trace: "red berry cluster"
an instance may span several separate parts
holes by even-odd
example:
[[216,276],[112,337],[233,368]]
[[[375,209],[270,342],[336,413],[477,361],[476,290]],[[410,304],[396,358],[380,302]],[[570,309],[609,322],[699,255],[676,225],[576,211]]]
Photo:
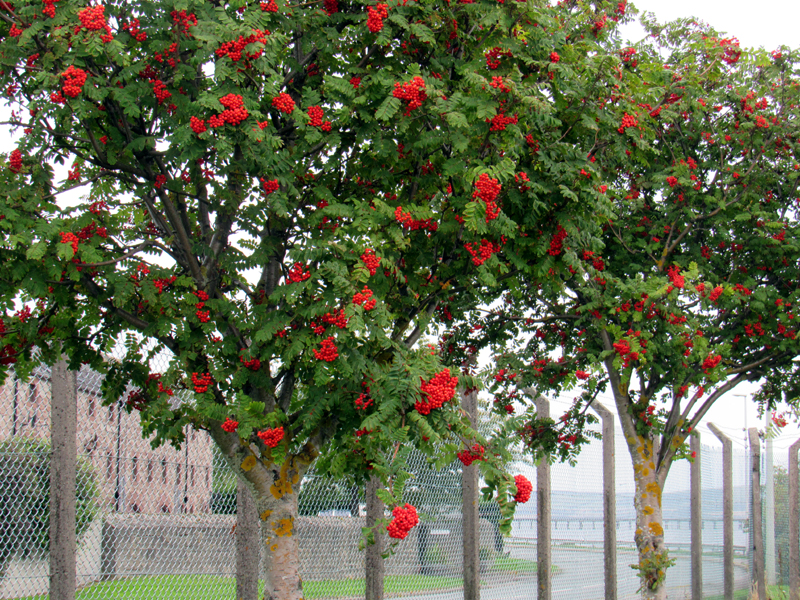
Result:
[[702,366],[704,373],[708,374],[708,371],[718,366],[723,358],[719,355],[715,356],[711,354],[703,360]]
[[[55,3],[59,0],[43,0],[44,8],[42,12],[44,15],[50,18],[55,18]],[[5,6],[10,6],[7,2]]]
[[485,53],[485,55],[487,66],[490,70],[495,70],[500,67],[501,63],[500,58],[503,57],[512,57],[512,51],[502,51],[499,47],[495,47]]
[[176,276],[172,276],[168,278],[158,278],[153,281],[154,286],[157,288],[159,295],[163,293],[164,288],[172,284],[176,281]]
[[493,76],[490,86],[494,88],[498,89],[502,92],[506,93],[510,92],[510,88],[507,87],[504,77],[500,76]]
[[674,187],[677,185],[678,181],[676,177],[672,176],[667,176],[666,181],[670,187]]
[[269,0],[269,2],[261,2],[260,7],[263,12],[271,12],[275,13],[279,10],[275,0]]
[[721,296],[723,292],[723,288],[720,286],[716,286],[711,292],[709,295],[709,300],[712,302],[716,302],[717,299]]
[[370,407],[373,403],[373,399],[369,395],[365,393],[361,393],[355,401],[355,408],[359,410],[365,410]]
[[189,27],[197,26],[198,22],[194,13],[187,13],[183,10],[179,11],[173,11],[170,13],[173,19],[173,22],[177,27],[180,33],[184,34],[188,37],[193,37],[189,32]]
[[162,81],[158,79],[152,79],[151,82],[153,86],[153,91],[158,101],[159,106],[162,104],[173,95],[166,88],[166,84]]
[[485,460],[485,451],[484,447],[476,443],[471,448],[467,448],[458,453],[457,456],[464,466],[470,466],[475,461]]
[[374,250],[369,248],[361,255],[361,259],[369,271],[371,277],[376,274],[377,269],[380,265],[380,257],[376,257]]
[[205,307],[205,303],[209,298],[208,294],[201,290],[199,291],[194,291],[192,292],[200,301],[195,304],[196,310],[195,314],[198,319],[201,323],[205,323],[210,321],[210,311],[202,309]]
[[205,393],[208,389],[214,382],[212,376],[208,373],[199,374],[193,371],[191,378],[195,393]]
[[154,187],[158,189],[161,189],[165,184],[167,180],[166,176],[162,174],[160,174],[155,177]]
[[89,31],[97,31],[104,30],[105,34],[101,35],[101,40],[105,43],[109,42],[113,39],[113,35],[104,15],[104,6],[99,5],[92,7],[88,7],[78,12],[78,16],[81,22],[81,26],[75,28],[75,33],[77,33],[83,28]]
[[243,365],[247,368],[254,371],[258,371],[261,366],[261,361],[257,358],[245,359],[244,356],[240,356],[240,360]]
[[218,100],[226,109],[218,115],[215,115],[209,118],[208,125],[213,128],[219,127],[227,123],[233,125],[237,125],[246,119],[250,115],[244,105],[243,96],[230,93]]
[[282,426],[275,428],[269,428],[263,431],[257,433],[257,437],[263,441],[265,445],[271,448],[275,448],[284,436],[284,430]]
[[277,179],[272,180],[268,180],[264,178],[260,178],[262,185],[264,191],[266,195],[270,195],[279,189],[279,183]]
[[429,381],[422,380],[421,386],[421,390],[428,398],[417,401],[415,407],[420,414],[427,415],[434,409],[438,409],[446,402],[452,399],[455,394],[458,378],[451,376],[449,369],[445,369],[437,374]]
[[549,249],[548,254],[552,256],[557,256],[562,252],[563,248],[563,240],[567,237],[567,233],[561,225],[559,224],[556,231],[551,240]]
[[576,377],[581,380],[586,380],[590,378],[591,374],[588,372],[581,370],[576,370]]
[[81,92],[84,84],[87,78],[87,73],[81,69],[71,65],[62,74],[65,80],[62,89],[64,94],[72,98],[77,97]]
[[388,18],[388,5],[379,3],[376,7],[368,7],[368,14],[367,25],[370,32],[376,33],[382,30],[383,26],[383,20]]
[[742,52],[740,48],[738,39],[734,38],[726,38],[719,41],[719,46],[724,48],[724,55],[721,59],[729,65],[735,64],[740,59]]
[[533,487],[530,481],[523,475],[516,475],[514,478],[515,484],[517,488],[517,492],[514,496],[514,500],[518,503],[526,503],[530,498]]
[[372,310],[376,305],[376,299],[372,298],[373,292],[366,285],[361,292],[357,292],[353,297],[352,302],[357,305],[363,305],[364,309],[368,311]]
[[667,271],[668,278],[669,278],[672,285],[676,288],[683,288],[685,283],[685,279],[683,275],[680,274],[680,266],[674,265],[669,267]]
[[20,149],[16,149],[11,152],[9,159],[9,170],[13,173],[19,173],[22,168],[22,157]]
[[417,220],[413,219],[410,212],[404,212],[401,206],[398,206],[395,211],[395,218],[406,230],[415,231],[420,229],[434,232],[438,230],[438,222],[432,219]]
[[223,430],[229,433],[235,432],[238,427],[239,423],[228,416],[221,426]]
[[491,119],[487,119],[485,120],[491,124],[490,129],[491,132],[505,130],[507,125],[512,124],[518,124],[518,115],[515,113],[513,117],[506,116],[503,112],[500,112]]
[[331,125],[330,121],[323,121],[323,109],[319,106],[312,106],[307,109],[307,113],[310,119],[308,125],[312,127],[317,127],[326,132],[331,131]]
[[473,198],[477,197],[483,200],[486,204],[486,222],[493,220],[499,215],[500,209],[495,201],[502,188],[497,179],[490,178],[486,173],[482,173],[475,184],[476,189],[473,193]]
[[360,86],[362,79],[362,78],[355,76],[349,80],[349,81],[351,85],[352,85],[354,89],[358,89]]
[[344,329],[347,327],[348,321],[347,317],[345,315],[344,309],[338,309],[331,313],[327,313],[322,316],[322,321],[327,324],[334,325],[340,329]]
[[296,261],[290,270],[289,269],[288,276],[289,280],[294,283],[301,282],[306,280],[310,278],[310,271],[304,268],[302,264]]
[[338,12],[338,0],[324,0],[324,9],[328,16]]
[[638,122],[634,116],[627,114],[629,113],[624,113],[621,123],[620,127],[618,129],[618,133],[624,133],[626,128],[633,127],[638,127]]
[[425,83],[422,77],[416,75],[410,82],[403,84],[395,82],[394,87],[393,96],[406,102],[406,110],[403,116],[408,116],[411,111],[420,107],[423,101],[427,99],[427,95],[425,91]]
[[636,49],[632,47],[628,47],[620,52],[620,57],[623,63],[632,68],[637,67],[638,61],[634,57],[636,53]]
[[392,522],[388,525],[387,529],[389,536],[395,539],[405,539],[411,529],[419,523],[419,518],[416,509],[413,505],[406,503],[404,507],[395,507],[392,512],[393,518]]
[[321,350],[312,349],[316,359],[328,362],[334,361],[338,356],[338,349],[334,341],[334,337],[330,336],[321,342]]
[[288,93],[282,93],[272,99],[272,105],[279,110],[284,113],[289,114],[294,110],[295,106],[294,101]]
[[560,57],[558,53],[554,50],[549,56],[549,58],[552,63],[556,63],[560,61]]
[[500,251],[500,246],[494,242],[482,238],[480,245],[476,243],[466,243],[465,246],[466,250],[472,255],[472,263],[476,266],[480,266],[494,254]]
[[191,115],[190,120],[190,126],[193,131],[198,135],[206,131],[207,129],[205,122],[197,117]]
[[130,22],[122,26],[122,31],[128,31],[131,36],[138,41],[141,42],[145,41],[148,35],[140,30],[140,23],[138,18],[133,18]]
[[[234,62],[240,61],[247,45],[256,43],[267,44],[266,36],[270,34],[268,30],[261,31],[253,28],[253,33],[249,36],[245,37],[240,35],[237,40],[229,42],[224,42],[215,52],[217,56],[221,58],[227,56]],[[263,49],[259,49],[256,53],[246,53],[245,56],[248,60],[254,60],[261,56]]]
[[61,243],[66,244],[71,244],[73,251],[73,253],[77,253],[78,249],[79,242],[79,238],[74,234],[70,232],[66,233],[64,232],[60,232],[61,239]]

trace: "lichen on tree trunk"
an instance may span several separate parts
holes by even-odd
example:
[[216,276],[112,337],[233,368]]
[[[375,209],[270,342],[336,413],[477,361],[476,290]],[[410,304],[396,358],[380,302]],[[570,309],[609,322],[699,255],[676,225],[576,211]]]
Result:
[[642,595],[647,600],[662,600],[666,598],[665,581],[667,568],[672,564],[664,543],[662,503],[662,485],[656,469],[656,449],[653,440],[638,435],[628,439],[628,445],[633,461],[635,488],[634,502],[637,528],[634,536],[638,553],[638,564],[633,566],[637,569],[640,578]]
[[299,486],[303,476],[317,455],[315,448],[308,443],[300,453],[286,455],[281,462],[272,461],[269,451],[257,456],[252,447],[244,445],[237,435],[223,432],[220,428],[211,428],[211,434],[226,460],[237,475],[251,490],[261,523],[261,536],[265,559],[265,581],[264,600],[302,600],[303,596],[298,542],[295,536],[295,525],[298,514],[298,498]]

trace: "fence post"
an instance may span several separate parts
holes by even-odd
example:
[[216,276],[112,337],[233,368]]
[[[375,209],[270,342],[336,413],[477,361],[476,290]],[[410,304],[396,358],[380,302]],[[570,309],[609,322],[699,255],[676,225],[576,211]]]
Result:
[[799,484],[800,470],[798,466],[798,452],[800,448],[800,439],[789,447],[789,466],[788,470],[789,486],[789,554],[790,600],[800,600],[800,501]]
[[690,448],[694,457],[690,466],[690,503],[691,525],[691,578],[692,600],[703,600],[702,583],[702,496],[701,473],[701,442],[699,432],[694,432],[690,438]]
[[55,364],[51,371],[51,435],[52,453],[50,461],[50,597],[62,600],[74,600],[76,591],[76,505],[77,419],[77,384],[75,372],[69,370],[66,361],[62,359]]
[[236,512],[236,596],[237,600],[257,600],[260,562],[260,521],[255,502],[249,489],[242,481],[237,481]]
[[[764,511],[765,525],[765,572],[767,585],[776,585],[776,558],[775,535],[775,513],[774,480],[773,441],[770,436],[766,436],[765,443],[765,467],[766,473],[764,474],[765,486]],[[770,418],[769,411],[765,410],[765,431],[769,426]]]
[[[538,592],[538,600],[551,600],[551,497],[550,464],[546,457],[541,459],[537,468],[537,555],[538,569],[537,574]],[[550,414],[548,400],[541,396],[537,396],[535,401],[538,418],[549,418]]]
[[724,600],[733,600],[734,594],[734,572],[733,523],[733,497],[732,474],[732,440],[711,422],[707,425],[723,445],[723,553],[724,575]]
[[[365,573],[366,587],[365,600],[383,600],[384,594],[384,577],[385,569],[384,560],[381,555],[383,551],[383,533],[376,531],[374,537],[375,543],[366,547],[365,554]],[[378,520],[384,517],[384,505],[377,495],[377,491],[380,486],[380,481],[376,476],[371,476],[366,485],[366,527],[373,527]]]
[[612,412],[595,400],[590,406],[602,419],[603,476],[604,541],[604,599],[609,600],[617,600],[617,553],[616,520],[615,467],[615,445],[614,416]]
[[751,455],[752,521],[753,543],[753,577],[757,588],[759,600],[767,600],[765,574],[762,517],[760,458],[760,440],[757,428],[748,429]]
[[[480,594],[480,586],[479,569],[480,565],[479,550],[479,520],[478,503],[479,489],[478,468],[477,464],[462,467],[462,514],[463,532],[462,536],[463,546],[463,586],[464,600],[479,600]],[[468,415],[472,429],[477,427],[477,406],[478,394],[477,390],[467,390],[462,395],[462,407]]]

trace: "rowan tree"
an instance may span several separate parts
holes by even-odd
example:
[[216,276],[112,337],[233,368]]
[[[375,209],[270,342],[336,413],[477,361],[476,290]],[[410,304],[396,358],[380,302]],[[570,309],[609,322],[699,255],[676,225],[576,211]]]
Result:
[[543,394],[579,390],[574,407],[556,422],[526,412],[520,432],[526,444],[540,454],[572,458],[586,439],[586,409],[602,390],[613,397],[632,461],[636,484],[638,570],[646,598],[663,598],[666,569],[671,564],[663,538],[661,494],[673,460],[690,456],[685,442],[712,405],[745,381],[764,383],[757,400],[770,410],[782,400],[797,408],[798,317],[800,248],[797,212],[799,157],[797,54],[784,48],[772,52],[743,50],[736,41],[688,19],[665,26],[647,22],[649,38],[635,47],[621,49],[613,66],[616,83],[606,89],[609,111],[573,142],[583,149],[582,177],[572,191],[601,195],[613,202],[613,214],[604,224],[601,236],[588,235],[570,203],[559,206],[554,221],[519,259],[521,276],[513,281],[504,300],[471,313],[446,336],[448,349],[492,347],[496,360],[492,368],[498,413],[515,410],[513,399],[526,403],[525,390]]
[[[0,292],[3,377],[11,364],[23,378],[35,364],[66,354],[75,369],[83,362],[105,375],[103,394],[109,403],[124,395],[130,410],[140,411],[144,435],[180,446],[185,426],[207,430],[232,468],[253,492],[263,524],[267,567],[266,598],[289,600],[302,597],[296,540],[291,535],[297,510],[297,484],[311,463],[334,475],[379,475],[387,483],[402,481],[398,460],[414,446],[446,464],[464,444],[485,446],[480,463],[487,486],[509,518],[517,485],[501,468],[505,439],[486,440],[470,429],[452,399],[458,386],[473,387],[475,380],[445,366],[437,350],[422,343],[431,320],[459,314],[515,274],[512,258],[554,213],[537,195],[539,187],[558,190],[585,232],[594,232],[606,198],[572,192],[583,154],[566,134],[604,116],[610,63],[618,60],[602,47],[626,9],[624,2],[570,3],[425,0],[382,3],[334,0],[302,2],[200,2],[195,0],[118,2],[91,5],[79,0],[1,3],[0,84],[14,112],[6,124],[20,137],[0,175]],[[396,506],[398,516],[388,530],[399,537],[414,520],[409,509]],[[151,368],[154,357],[169,357],[169,368],[157,374]],[[386,491],[389,506],[400,500]]]

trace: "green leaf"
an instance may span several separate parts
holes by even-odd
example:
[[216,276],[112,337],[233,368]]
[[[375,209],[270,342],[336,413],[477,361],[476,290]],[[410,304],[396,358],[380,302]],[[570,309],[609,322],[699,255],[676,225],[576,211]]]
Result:
[[375,117],[380,120],[387,121],[393,117],[396,114],[400,107],[401,103],[400,99],[391,96],[386,98],[376,111]]

